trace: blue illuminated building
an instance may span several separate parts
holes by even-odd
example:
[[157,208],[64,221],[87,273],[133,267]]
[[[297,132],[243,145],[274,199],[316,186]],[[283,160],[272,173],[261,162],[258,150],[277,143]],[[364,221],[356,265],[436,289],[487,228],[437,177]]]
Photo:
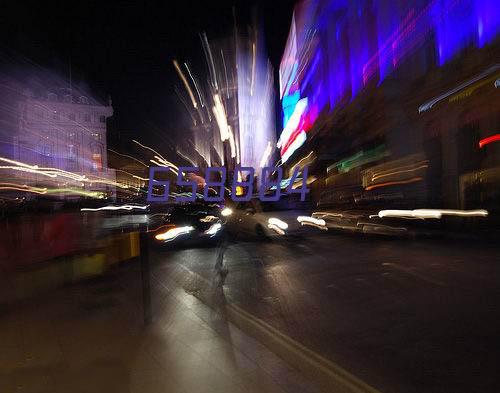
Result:
[[[454,60],[467,48],[482,48],[490,44],[498,37],[500,30],[500,6],[496,0],[418,0],[411,1],[368,0],[309,0],[299,2],[295,8],[288,39],[280,67],[280,96],[282,100],[283,120],[283,130],[294,113],[296,103],[303,98],[308,98],[308,106],[299,123],[309,137],[309,132],[314,132],[314,125],[319,116],[331,113],[353,101],[366,88],[379,86],[392,74],[398,71],[405,63],[412,62],[419,57],[413,66],[415,76],[423,75],[431,69],[441,67]],[[294,153],[286,152],[288,145],[295,149],[300,148],[290,140],[281,140],[278,146],[287,158]],[[300,132],[288,133],[290,139],[297,138]]]

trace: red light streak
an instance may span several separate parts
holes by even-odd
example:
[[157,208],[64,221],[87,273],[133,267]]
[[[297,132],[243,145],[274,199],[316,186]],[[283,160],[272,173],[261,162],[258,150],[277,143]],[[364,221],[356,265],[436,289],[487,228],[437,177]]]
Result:
[[[300,122],[295,130],[290,136],[287,142],[282,148],[280,152],[281,157],[282,157],[301,132],[308,132],[311,128],[316,118],[311,115],[311,110],[301,116]],[[314,118],[314,120],[311,119]]]
[[500,141],[500,134],[497,134],[490,136],[479,141],[479,147],[482,148],[486,145],[490,144],[491,143]]

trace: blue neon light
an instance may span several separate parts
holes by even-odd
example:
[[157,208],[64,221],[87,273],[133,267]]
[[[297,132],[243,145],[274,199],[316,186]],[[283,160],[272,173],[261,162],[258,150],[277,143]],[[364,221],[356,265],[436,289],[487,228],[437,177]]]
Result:
[[[372,82],[380,83],[412,56],[421,66],[421,73],[434,66],[427,57],[428,49],[435,50],[437,66],[442,66],[455,58],[467,47],[482,47],[491,43],[500,36],[500,5],[497,0],[411,0],[404,2],[395,2],[388,0],[317,0],[300,4],[295,10],[295,35],[290,37],[297,43],[296,57],[287,59],[282,64],[294,64],[290,77],[284,82],[286,89],[282,103],[284,127],[292,114],[299,96],[295,95],[298,89],[303,97],[309,97],[309,112],[313,107],[318,114],[325,109],[331,110],[350,101]],[[308,118],[316,118],[305,113]]]
[[283,128],[285,127],[294,111],[297,103],[300,99],[300,92],[298,89],[297,91],[289,95],[284,96],[282,100],[283,116]]

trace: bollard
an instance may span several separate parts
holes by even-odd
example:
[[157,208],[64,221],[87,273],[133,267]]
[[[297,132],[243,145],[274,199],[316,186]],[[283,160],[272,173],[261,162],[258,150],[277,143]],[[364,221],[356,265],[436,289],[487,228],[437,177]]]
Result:
[[152,313],[151,290],[150,265],[149,255],[148,232],[140,232],[140,257],[141,269],[143,305],[143,310],[144,324],[148,325],[152,323]]

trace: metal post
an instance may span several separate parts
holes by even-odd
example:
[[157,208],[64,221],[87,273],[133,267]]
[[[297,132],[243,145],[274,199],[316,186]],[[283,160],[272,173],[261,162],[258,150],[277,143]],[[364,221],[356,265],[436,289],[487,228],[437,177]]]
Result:
[[152,323],[152,313],[151,290],[150,265],[149,255],[148,232],[140,232],[140,250],[141,270],[143,298],[143,308],[144,324],[148,325]]

